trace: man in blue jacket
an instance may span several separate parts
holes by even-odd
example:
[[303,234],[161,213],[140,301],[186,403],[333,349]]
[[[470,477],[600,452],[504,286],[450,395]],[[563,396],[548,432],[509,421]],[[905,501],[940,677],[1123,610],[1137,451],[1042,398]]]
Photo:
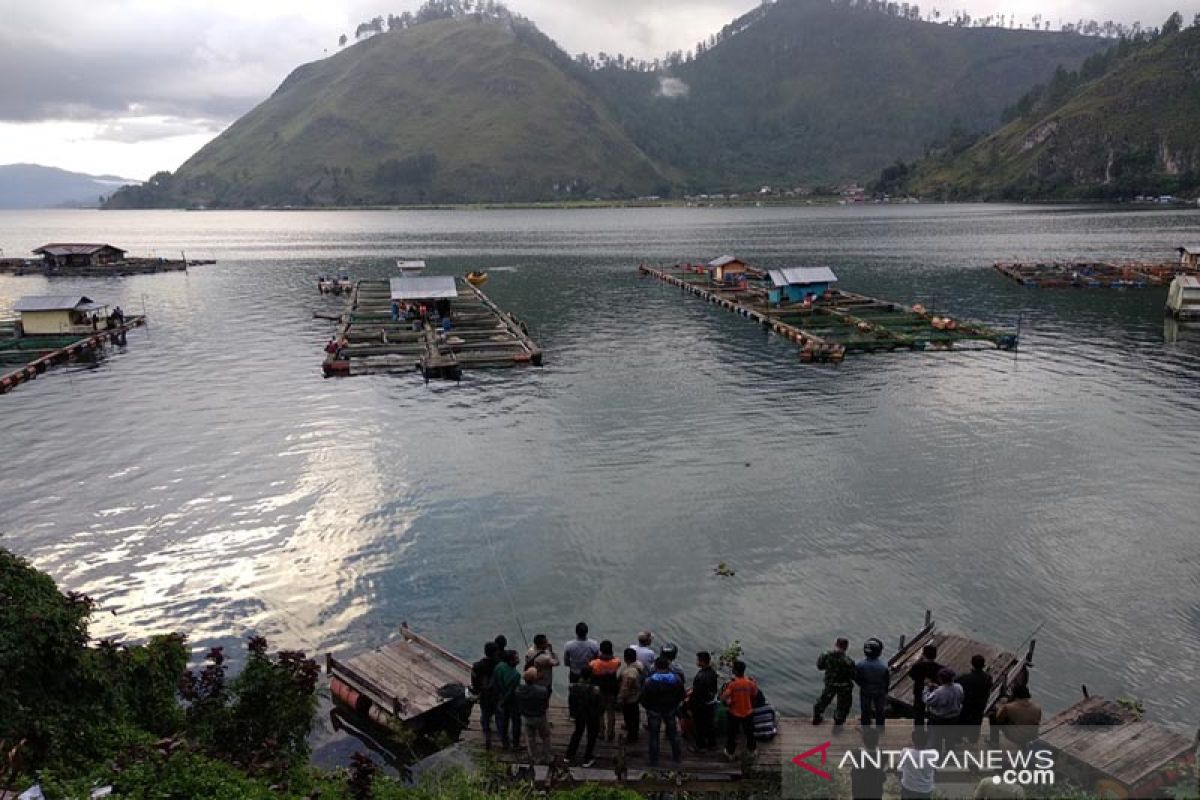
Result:
[[890,681],[890,671],[887,664],[880,659],[884,648],[882,642],[876,638],[870,638],[864,644],[864,658],[855,664],[855,683],[860,687],[861,717],[861,726],[869,727],[873,719],[877,726],[884,727],[888,692]]
[[678,709],[685,697],[685,687],[679,677],[671,671],[669,659],[660,656],[655,663],[655,672],[646,679],[642,687],[641,702],[647,713],[649,763],[652,768],[659,766],[660,730],[665,725],[667,738],[670,743],[674,764],[681,762],[681,745],[678,729]]

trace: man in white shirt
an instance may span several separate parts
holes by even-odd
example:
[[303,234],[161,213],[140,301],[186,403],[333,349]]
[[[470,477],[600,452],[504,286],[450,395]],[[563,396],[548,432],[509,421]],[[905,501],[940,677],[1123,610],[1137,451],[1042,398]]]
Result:
[[588,638],[589,627],[585,622],[581,622],[576,625],[576,638],[565,645],[563,649],[562,661],[569,669],[569,683],[578,682],[585,667],[599,655],[599,645],[595,640]]
[[653,639],[653,634],[648,631],[643,631],[638,634],[637,643],[630,646],[634,649],[637,656],[637,661],[642,665],[644,675],[651,675],[654,671],[654,666],[657,656],[651,647]]
[[940,756],[938,751],[927,746],[928,737],[925,729],[917,727],[912,732],[912,746],[904,748],[901,752],[899,768],[902,800],[924,800],[931,797],[935,788],[936,767]]

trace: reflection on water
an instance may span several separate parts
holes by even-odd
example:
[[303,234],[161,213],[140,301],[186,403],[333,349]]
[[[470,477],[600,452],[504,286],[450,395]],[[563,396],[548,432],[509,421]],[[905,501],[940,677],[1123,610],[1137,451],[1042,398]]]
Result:
[[[969,207],[361,213],[3,212],[4,252],[10,254],[56,239],[106,239],[137,252],[182,250],[221,262],[183,274],[61,281],[0,276],[0,314],[20,295],[75,290],[151,315],[150,328],[96,368],[59,370],[0,399],[0,506],[5,544],[102,603],[95,633],[131,636],[181,628],[199,648],[254,632],[312,652],[361,648],[391,637],[403,619],[468,654],[500,630],[519,640],[513,607],[527,630],[565,640],[579,618],[621,646],[647,626],[686,649],[719,648],[738,638],[776,705],[803,714],[818,685],[814,654],[840,633],[894,642],[932,608],[946,627],[1015,648],[1040,622],[1037,687],[1051,707],[1075,700],[1080,682],[1108,695],[1138,694],[1155,717],[1182,723],[1200,711],[1194,665],[1200,658],[1199,436],[1200,341],[1185,334],[1163,344],[1163,291],[1027,291],[991,271],[993,258],[1165,257],[1200,228],[1198,213]],[[461,385],[429,385],[406,375],[323,381],[318,361],[330,327],[312,312],[337,313],[341,300],[316,294],[315,276],[341,266],[357,277],[385,277],[395,256],[426,256],[435,275],[490,268],[489,294],[527,321],[548,355],[544,370],[470,374]],[[732,251],[763,265],[830,264],[850,288],[1023,330],[1021,352],[929,353],[853,358],[838,368],[799,365],[794,346],[744,321],[635,274],[638,261],[694,259]],[[720,561],[737,570],[732,580],[712,575]]]
[[1164,318],[1164,339],[1168,344],[1187,343],[1195,343],[1200,342],[1200,320],[1191,320],[1183,321],[1168,314]]

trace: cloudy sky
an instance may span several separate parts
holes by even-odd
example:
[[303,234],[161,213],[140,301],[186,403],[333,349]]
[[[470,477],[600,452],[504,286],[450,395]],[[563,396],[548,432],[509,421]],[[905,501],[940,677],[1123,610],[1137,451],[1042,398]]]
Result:
[[[160,169],[173,169],[240,115],[265,98],[295,66],[335,51],[338,36],[373,16],[416,9],[418,0],[37,0],[0,0],[5,17],[0,33],[0,163],[32,162],[97,174],[105,173],[141,179]],[[529,17],[571,53],[604,51],[651,58],[673,49],[685,49],[758,3],[754,0],[509,0],[508,7]],[[1175,0],[1044,0],[956,0],[933,4],[945,12],[962,9],[976,16],[1013,12],[1025,19],[1037,12],[1052,20],[1087,18],[1157,24],[1179,5]]]

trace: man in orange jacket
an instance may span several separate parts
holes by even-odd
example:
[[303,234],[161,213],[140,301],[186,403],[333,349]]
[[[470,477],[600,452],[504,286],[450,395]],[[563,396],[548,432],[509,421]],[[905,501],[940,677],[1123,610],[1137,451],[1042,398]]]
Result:
[[738,732],[742,731],[745,735],[747,753],[754,754],[756,747],[756,740],[754,734],[753,713],[754,701],[759,691],[757,684],[753,680],[746,677],[746,664],[738,659],[732,666],[734,678],[726,685],[721,694],[721,699],[728,706],[726,757],[731,759],[735,758]]

